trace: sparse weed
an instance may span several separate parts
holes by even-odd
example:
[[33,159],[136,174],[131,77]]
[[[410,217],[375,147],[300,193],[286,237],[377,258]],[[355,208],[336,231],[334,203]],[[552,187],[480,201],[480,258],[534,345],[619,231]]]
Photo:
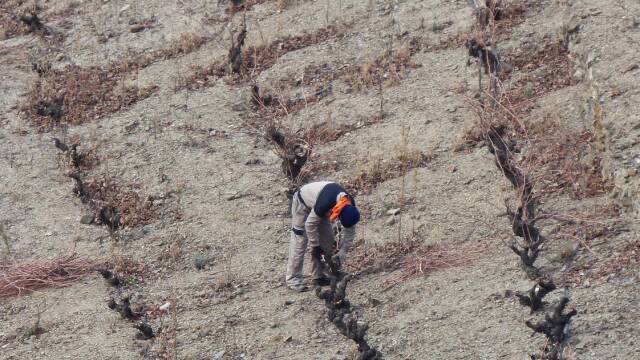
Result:
[[373,162],[367,169],[359,173],[353,178],[341,182],[354,194],[368,194],[380,184],[388,180],[400,177],[408,171],[415,168],[425,167],[433,160],[434,156],[425,154],[418,151],[407,151],[407,152],[389,160],[378,159]]
[[390,55],[387,49],[383,54],[356,67],[343,72],[341,76],[342,80],[355,89],[360,90],[381,84],[388,87],[399,84],[400,80],[404,78],[404,70],[420,67],[413,60],[413,56],[420,48],[420,41],[414,38],[412,41],[404,43],[397,47],[395,51]]
[[0,238],[2,238],[3,243],[5,247],[5,251],[3,257],[6,258],[10,257],[12,255],[10,243],[10,239],[4,227],[4,224],[0,222]]
[[38,312],[36,319],[33,325],[30,326],[24,331],[23,338],[27,339],[33,336],[38,336],[46,332],[46,331],[41,325],[41,316],[42,312]]
[[193,254],[193,260],[194,266],[197,270],[201,270],[205,268],[208,264],[210,259],[207,255],[201,252],[200,252]]

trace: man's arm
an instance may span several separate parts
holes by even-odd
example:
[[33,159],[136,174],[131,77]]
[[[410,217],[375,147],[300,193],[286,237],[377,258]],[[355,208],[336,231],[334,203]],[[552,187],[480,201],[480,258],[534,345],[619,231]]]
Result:
[[348,228],[342,228],[343,237],[340,246],[340,248],[337,255],[339,256],[342,263],[344,263],[346,256],[347,251],[351,248],[355,237],[356,232],[355,227],[357,226],[353,226]]

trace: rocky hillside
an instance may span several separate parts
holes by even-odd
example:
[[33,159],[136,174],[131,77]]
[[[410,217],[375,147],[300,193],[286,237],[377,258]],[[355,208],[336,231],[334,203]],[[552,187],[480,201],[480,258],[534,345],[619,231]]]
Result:
[[[542,359],[640,359],[640,241],[640,58],[640,4],[635,0],[505,0],[501,1],[419,0],[148,0],[5,0],[0,3],[0,331],[0,359],[375,359]],[[321,179],[338,180],[354,194],[364,214],[344,271],[350,274],[345,294],[349,302],[323,301],[314,292],[294,293],[283,285],[290,230],[289,191],[304,182]],[[377,351],[365,352],[364,342]]]

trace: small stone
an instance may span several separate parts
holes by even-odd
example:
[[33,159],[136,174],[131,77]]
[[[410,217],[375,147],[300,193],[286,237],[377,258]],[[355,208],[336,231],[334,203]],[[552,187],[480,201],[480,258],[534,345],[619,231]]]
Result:
[[285,306],[288,306],[293,304],[295,302],[292,300],[286,300],[284,303]]
[[622,18],[623,28],[626,30],[630,30],[634,29],[640,25],[640,23],[635,17],[631,16],[626,16]]
[[240,104],[236,104],[232,105],[232,110],[240,112],[248,110],[247,109],[247,108],[244,104],[238,103]]
[[262,163],[260,159],[256,158],[254,159],[250,159],[245,162],[245,165],[255,165],[260,164]]
[[451,106],[446,108],[446,111],[450,113],[453,113],[457,111],[457,107],[455,106]]
[[223,350],[221,351],[219,351],[213,354],[212,360],[221,360],[223,357],[225,353],[225,351]]
[[85,224],[92,224],[94,220],[94,216],[91,214],[86,214],[82,216],[80,220],[80,223]]
[[268,326],[273,329],[277,327],[278,326],[277,323],[272,323]]
[[393,209],[389,209],[386,213],[387,215],[391,215],[392,216],[397,215],[400,211],[402,209],[398,208],[391,208]]
[[578,71],[577,69],[573,75],[574,80],[579,81],[583,80],[584,76],[584,72],[582,70],[578,69]]
[[392,217],[389,217],[385,223],[387,226],[391,226],[395,224],[395,216],[390,216]]
[[629,65],[623,69],[622,73],[625,73],[633,71],[638,69],[640,66],[638,63],[634,63]]
[[287,337],[284,341],[286,343],[291,342],[292,340],[292,336]]
[[140,24],[136,24],[132,25],[129,27],[129,31],[132,33],[138,33],[150,27],[146,24],[142,24],[142,23]]
[[167,302],[158,308],[160,309],[158,310],[163,311],[168,311],[171,306],[171,303],[170,302]]

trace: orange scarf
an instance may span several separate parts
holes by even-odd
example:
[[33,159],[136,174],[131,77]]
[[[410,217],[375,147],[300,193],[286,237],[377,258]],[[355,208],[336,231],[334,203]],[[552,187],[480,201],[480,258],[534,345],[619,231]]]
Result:
[[351,202],[346,195],[341,198],[333,208],[330,215],[330,221],[334,221],[338,218],[342,211],[346,206],[348,206],[352,205]]

